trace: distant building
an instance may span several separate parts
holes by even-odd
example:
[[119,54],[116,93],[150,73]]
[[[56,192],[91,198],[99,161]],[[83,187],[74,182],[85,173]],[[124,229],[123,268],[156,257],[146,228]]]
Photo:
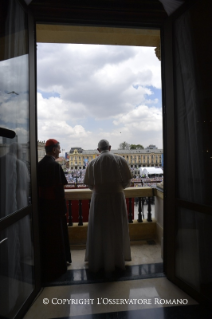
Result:
[[[139,167],[163,167],[163,150],[158,148],[154,145],[149,145],[146,149],[124,150],[111,150],[111,153],[121,156],[126,159],[127,162],[132,171],[134,176],[139,176],[140,172]],[[69,152],[67,152],[66,158],[61,157],[57,160],[61,165],[63,169],[70,168],[71,170],[76,169],[85,169],[90,161],[96,158],[99,154],[98,150],[84,150],[80,147],[72,147]],[[45,156],[45,141],[38,141],[38,162]]]
[[64,171],[66,168],[66,159],[64,157],[60,157],[55,160],[61,165],[61,166]]
[[[162,158],[163,150],[156,147],[154,148],[141,149],[129,150],[111,150],[111,153],[122,156],[128,163],[129,167],[135,171],[135,175],[139,174],[139,167],[162,167]],[[68,154],[69,160],[69,169],[81,169],[86,168],[87,164],[93,159],[100,155],[97,150],[82,150],[81,148],[75,148],[72,152]],[[78,152],[79,149],[83,151]]]
[[45,152],[45,141],[38,141],[37,144],[38,160],[38,162],[44,157],[46,153]]
[[156,146],[151,144],[152,145],[150,145],[144,149],[149,149],[150,150],[154,149],[158,149]]
[[84,150],[80,147],[72,147],[69,153],[71,154],[75,152],[76,150],[78,153],[82,153],[83,151]]
[[71,148],[71,152],[68,154],[69,160],[69,168],[74,169],[81,169],[86,168],[87,164],[93,159],[97,157],[99,154],[100,153],[96,150],[83,150],[82,148],[78,147],[76,148]]

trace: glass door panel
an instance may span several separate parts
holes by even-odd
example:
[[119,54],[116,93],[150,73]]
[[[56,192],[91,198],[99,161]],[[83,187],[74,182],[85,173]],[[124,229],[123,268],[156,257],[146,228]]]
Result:
[[[34,256],[36,250],[35,245],[37,242],[33,235],[35,226],[34,203],[37,200],[32,200],[32,184],[36,190],[36,170],[32,170],[32,162],[35,168],[35,160],[31,161],[32,147],[33,142],[36,136],[30,127],[30,120],[35,112],[35,104],[33,100],[33,108],[30,104],[29,88],[31,83],[29,79],[31,57],[29,54],[29,23],[28,18],[29,16],[24,4],[20,4],[18,0],[0,1],[0,115],[0,224],[0,318],[22,318],[23,309],[32,299],[38,289],[35,278]],[[37,265],[39,262],[39,257],[37,261]]]
[[0,236],[0,287],[0,317],[9,318],[13,318],[26,300],[34,290],[34,256],[31,232],[31,219],[29,215],[25,215],[22,219],[1,231]]
[[9,215],[31,204],[30,158],[29,147],[29,73],[27,23],[27,15],[21,7],[16,1],[8,1],[8,5],[3,5],[6,15],[4,18],[5,36],[0,38],[1,55],[0,64],[0,127],[6,128],[15,132],[15,137],[11,139],[3,136],[0,137],[0,173],[1,177],[0,186],[0,219],[4,218]]

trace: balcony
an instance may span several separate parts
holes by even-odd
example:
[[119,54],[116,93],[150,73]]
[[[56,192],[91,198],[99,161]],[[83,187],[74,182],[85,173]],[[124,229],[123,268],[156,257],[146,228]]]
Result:
[[[141,243],[143,241],[151,243],[157,242],[162,248],[163,234],[163,191],[149,187],[129,187],[124,190],[125,196],[128,201],[128,208],[129,230],[131,246]],[[90,201],[92,195],[92,191],[86,188],[87,189],[65,189],[65,197],[68,202],[68,206],[67,221],[69,225],[69,238],[71,249],[81,249],[85,248],[87,235],[88,222],[83,222],[83,217],[82,210],[83,205],[89,205],[88,201]],[[72,201],[78,201],[78,222],[72,222],[72,213],[71,209],[72,205]],[[134,198],[137,198],[136,204],[134,205]],[[132,204],[134,207],[134,218],[133,215]],[[83,201],[87,199],[87,204]],[[163,252],[160,247],[161,251],[161,257]]]

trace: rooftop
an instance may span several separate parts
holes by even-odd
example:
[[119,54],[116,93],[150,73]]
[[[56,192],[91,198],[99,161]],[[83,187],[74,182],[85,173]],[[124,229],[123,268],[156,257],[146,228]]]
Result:
[[[141,153],[139,154],[154,153],[163,153],[163,149],[137,149],[132,150],[111,150],[111,153],[116,154],[127,154],[131,153],[134,154]],[[99,152],[95,149],[93,150],[82,150],[82,152],[78,152],[83,154],[81,155],[88,154],[99,154]],[[74,150],[71,152],[73,155]],[[73,149],[75,148],[71,148],[71,150]]]

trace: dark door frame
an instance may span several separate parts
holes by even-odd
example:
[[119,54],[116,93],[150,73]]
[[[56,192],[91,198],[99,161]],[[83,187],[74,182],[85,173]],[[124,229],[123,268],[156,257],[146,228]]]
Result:
[[165,21],[161,31],[161,37],[162,41],[161,46],[162,76],[162,85],[164,86],[162,91],[163,99],[163,130],[164,134],[163,138],[164,144],[164,161],[165,165],[164,184],[164,264],[164,268],[167,278],[191,296],[200,303],[209,303],[209,297],[207,298],[177,277],[175,268],[176,254],[177,216],[177,210],[181,207],[209,215],[211,215],[211,207],[185,201],[178,198],[177,185],[177,164],[176,160],[177,156],[176,135],[175,92],[175,63],[174,59],[175,55],[174,32],[174,21],[185,12],[199,3],[199,1],[189,2],[180,7],[174,14]]
[[[36,273],[35,292],[29,298],[16,318],[21,318],[39,291],[41,287],[38,229],[37,202],[37,182],[36,178],[37,144],[37,120],[36,97],[36,27],[36,23],[50,23],[61,24],[65,23],[75,25],[100,26],[114,27],[143,28],[160,29],[161,33],[162,80],[163,120],[164,163],[165,169],[164,184],[164,232],[165,236],[164,245],[164,266],[167,277],[178,285],[179,284],[174,275],[174,267],[175,257],[174,252],[170,253],[172,250],[172,246],[168,239],[175,231],[175,218],[169,213],[175,202],[176,187],[175,172],[175,146],[173,142],[175,139],[174,114],[174,93],[173,70],[173,54],[172,31],[172,22],[170,18],[165,21],[158,20],[156,23],[154,20],[142,22],[137,19],[133,21],[132,17],[125,23],[123,17],[117,21],[113,19],[105,19],[103,10],[98,18],[94,19],[94,12],[89,21],[89,13],[87,17],[85,7],[81,18],[74,19],[73,17],[64,21],[64,17],[62,17],[62,11],[55,17],[51,18],[51,14],[48,15],[48,8],[45,8],[46,15],[38,16],[32,12],[32,14],[29,13],[29,34],[30,66],[30,126],[31,156],[32,191],[33,205],[33,210],[35,249],[35,263]],[[185,3],[174,16],[185,10],[189,6]],[[190,294],[198,299],[198,297],[191,288]],[[184,288],[188,293],[188,288],[186,284]],[[163,44],[168,39],[168,46]],[[55,9],[50,7],[50,11]],[[167,154],[167,147],[169,151]],[[183,289],[182,285],[179,286]]]

